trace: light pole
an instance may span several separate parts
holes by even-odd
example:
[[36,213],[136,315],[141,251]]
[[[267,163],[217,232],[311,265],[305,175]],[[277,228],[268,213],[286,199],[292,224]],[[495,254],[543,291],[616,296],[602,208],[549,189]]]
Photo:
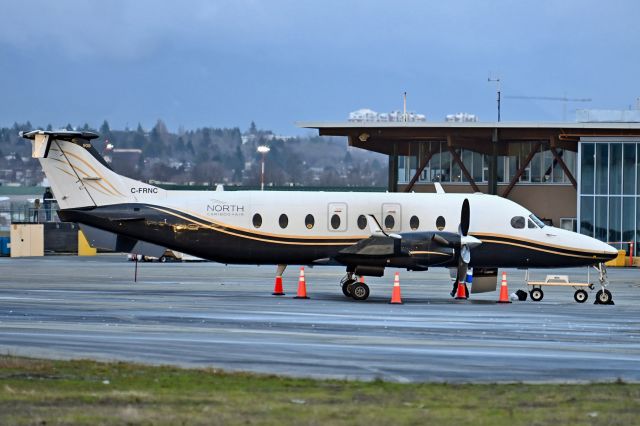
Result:
[[497,77],[493,78],[490,76],[487,81],[490,82],[495,82],[496,84],[497,96],[497,121],[500,122],[501,120],[501,94],[500,77]]
[[261,145],[257,147],[257,152],[261,153],[262,155],[261,168],[261,191],[265,190],[264,189],[264,184],[265,162],[265,158],[266,154],[270,151],[269,147],[265,145]]

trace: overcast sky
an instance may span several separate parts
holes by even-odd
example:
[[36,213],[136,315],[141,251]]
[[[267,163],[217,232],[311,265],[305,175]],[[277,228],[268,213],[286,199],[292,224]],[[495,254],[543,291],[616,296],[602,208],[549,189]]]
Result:
[[[568,103],[567,118],[573,121],[575,108],[630,108],[640,95],[640,0],[476,1],[395,1],[205,0],[160,1],[142,0],[22,0],[0,0],[0,126],[30,120],[34,125],[99,124],[106,118],[116,128],[154,125],[157,119],[163,119],[171,129],[211,126],[248,128],[250,121],[283,134],[301,133],[293,124],[300,120],[345,120],[350,111],[365,107],[384,112],[402,108],[402,92],[407,90],[409,109],[426,114],[429,121],[442,121],[447,113],[466,112],[478,114],[482,121],[495,121],[495,85],[486,82],[490,72],[501,77],[503,97],[515,95],[592,98],[592,103]],[[563,117],[563,102],[503,99],[503,121],[560,121]]]

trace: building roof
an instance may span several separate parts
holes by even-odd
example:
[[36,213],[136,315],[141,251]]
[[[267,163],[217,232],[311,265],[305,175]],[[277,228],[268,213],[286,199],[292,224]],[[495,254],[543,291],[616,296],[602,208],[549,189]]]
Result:
[[348,136],[350,145],[361,148],[386,154],[408,155],[417,153],[417,144],[433,141],[446,141],[450,147],[467,149],[488,154],[492,152],[494,137],[497,136],[497,149],[499,155],[508,155],[508,144],[526,141],[542,141],[544,145],[576,151],[578,142],[583,137],[626,137],[633,136],[640,137],[640,123],[610,122],[606,123],[558,122],[297,122],[297,127],[318,129],[320,135],[337,136]]

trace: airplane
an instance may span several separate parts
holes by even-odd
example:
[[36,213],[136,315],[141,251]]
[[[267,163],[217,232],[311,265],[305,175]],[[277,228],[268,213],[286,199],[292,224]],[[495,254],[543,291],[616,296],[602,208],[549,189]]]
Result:
[[437,193],[387,193],[256,191],[170,191],[114,173],[90,142],[99,135],[85,131],[51,131],[36,130],[19,134],[32,142],[32,157],[39,159],[60,208],[58,215],[64,221],[78,222],[94,246],[153,256],[167,248],[209,260],[227,264],[277,265],[276,275],[281,276],[287,265],[343,265],[347,273],[340,283],[344,295],[357,300],[366,300],[371,292],[368,285],[355,277],[382,277],[386,268],[402,268],[414,271],[425,271],[432,267],[447,267],[455,276],[455,286],[464,281],[469,268],[473,268],[472,294],[496,290],[498,268],[534,268],[594,266],[599,270],[603,292],[606,278],[605,262],[618,256],[616,249],[594,238],[546,225],[530,211],[510,200],[498,196],[482,194],[449,194],[436,184]]

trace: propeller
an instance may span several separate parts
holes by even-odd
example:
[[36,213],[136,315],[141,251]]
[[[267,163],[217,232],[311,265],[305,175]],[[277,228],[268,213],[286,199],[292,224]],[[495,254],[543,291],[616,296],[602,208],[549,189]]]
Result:
[[458,228],[460,237],[460,254],[458,263],[456,283],[465,280],[471,259],[471,249],[481,244],[481,240],[469,235],[468,235],[470,220],[470,207],[468,199],[465,199],[462,205],[460,223]]

